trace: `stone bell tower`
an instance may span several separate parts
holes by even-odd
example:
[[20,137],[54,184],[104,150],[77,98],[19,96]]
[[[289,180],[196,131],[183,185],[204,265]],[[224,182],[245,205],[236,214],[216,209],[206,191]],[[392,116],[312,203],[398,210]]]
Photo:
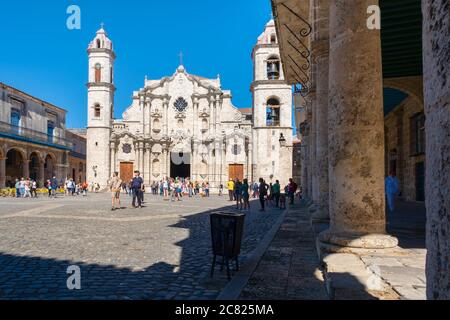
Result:
[[115,91],[114,80],[114,68],[115,54],[113,50],[113,43],[108,37],[103,27],[97,31],[95,39],[88,46],[89,68],[88,92],[87,151],[87,182],[91,183],[95,182],[100,184],[101,188],[105,188],[110,175],[110,147],[109,143],[111,134],[114,111],[114,95]]
[[[268,184],[279,179],[282,187],[286,185],[292,174],[293,135],[292,120],[292,87],[285,82],[274,20],[270,20],[267,24],[256,45],[253,50],[252,57],[254,64],[254,80],[251,86],[253,97],[253,138],[254,144],[253,165],[254,179],[264,178]],[[285,139],[284,144],[279,143],[281,139]]]

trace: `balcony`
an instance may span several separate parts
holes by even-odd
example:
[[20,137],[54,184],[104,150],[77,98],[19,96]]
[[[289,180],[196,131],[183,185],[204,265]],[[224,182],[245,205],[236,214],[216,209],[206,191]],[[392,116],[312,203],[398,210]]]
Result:
[[2,122],[0,120],[0,137],[4,137],[8,138],[22,141],[27,142],[34,143],[46,146],[66,150],[72,150],[73,146],[73,143],[66,139],[59,137],[54,136],[50,136],[45,133],[22,127],[18,126],[11,125],[10,123]]

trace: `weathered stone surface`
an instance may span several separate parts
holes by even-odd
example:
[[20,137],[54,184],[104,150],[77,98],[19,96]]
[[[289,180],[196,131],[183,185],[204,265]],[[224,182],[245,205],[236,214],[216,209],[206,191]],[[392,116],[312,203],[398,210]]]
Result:
[[428,299],[437,299],[450,300],[450,294],[450,168],[450,46],[449,42],[450,32],[450,3],[445,0],[423,0],[422,7],[424,21],[423,26],[424,70],[424,93],[426,117],[426,182],[427,232],[427,295]]

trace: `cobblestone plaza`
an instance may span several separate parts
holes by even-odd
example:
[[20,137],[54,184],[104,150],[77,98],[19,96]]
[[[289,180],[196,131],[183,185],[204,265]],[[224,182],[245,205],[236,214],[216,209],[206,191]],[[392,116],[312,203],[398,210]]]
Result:
[[[61,197],[57,199],[40,198],[36,200],[1,198],[0,206],[0,299],[215,299],[227,283],[226,272],[217,271],[213,279],[209,275],[212,261],[211,248],[209,214],[218,210],[234,210],[234,206],[224,198],[216,196],[209,198],[183,198],[183,202],[168,202],[159,197],[147,195],[145,207],[141,209],[131,209],[131,199],[125,196],[121,203],[129,208],[110,212],[110,200],[107,194],[92,194],[87,197]],[[241,263],[245,263],[264,236],[281,214],[281,210],[273,209],[260,214],[258,204],[254,202],[252,210],[246,217]],[[68,290],[67,285],[67,268],[73,264],[81,268],[81,290]]]

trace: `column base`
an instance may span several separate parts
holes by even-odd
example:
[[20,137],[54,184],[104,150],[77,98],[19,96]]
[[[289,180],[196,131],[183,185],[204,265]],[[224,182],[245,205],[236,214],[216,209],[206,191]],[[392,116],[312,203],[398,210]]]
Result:
[[319,209],[313,213],[311,217],[311,223],[315,224],[316,223],[328,223],[330,220],[329,212],[323,209]]
[[338,233],[334,233],[329,230],[327,230],[319,234],[317,241],[317,248],[319,252],[344,253],[354,253],[356,254],[367,253],[371,251],[375,251],[389,249],[393,249],[398,247],[398,240],[397,238],[387,234],[362,234]]

